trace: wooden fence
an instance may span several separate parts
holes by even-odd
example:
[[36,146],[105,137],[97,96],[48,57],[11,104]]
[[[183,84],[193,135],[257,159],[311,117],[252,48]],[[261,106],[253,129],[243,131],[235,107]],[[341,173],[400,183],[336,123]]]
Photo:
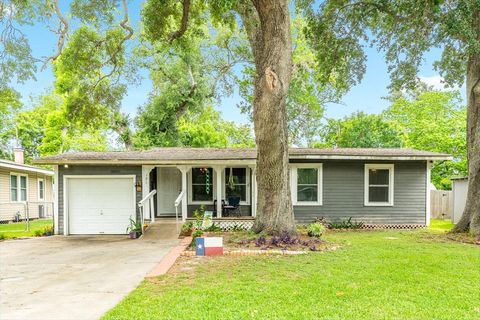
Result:
[[444,218],[452,218],[453,210],[453,196],[452,191],[438,190],[431,190],[431,219]]

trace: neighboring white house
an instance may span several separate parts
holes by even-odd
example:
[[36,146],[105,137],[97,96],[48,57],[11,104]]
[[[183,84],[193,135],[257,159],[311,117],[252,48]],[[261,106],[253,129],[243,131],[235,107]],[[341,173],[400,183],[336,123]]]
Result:
[[53,204],[54,200],[53,187],[53,178],[54,172],[42,168],[24,164],[23,149],[16,148],[14,151],[15,161],[12,161],[0,159],[0,221],[5,222],[20,219],[26,219],[27,216],[31,219],[50,217],[53,216]]
[[466,204],[466,200],[468,191],[468,178],[464,177],[465,178],[456,178],[452,179],[453,183],[452,189],[453,193],[453,214],[452,221],[456,224],[461,219]]

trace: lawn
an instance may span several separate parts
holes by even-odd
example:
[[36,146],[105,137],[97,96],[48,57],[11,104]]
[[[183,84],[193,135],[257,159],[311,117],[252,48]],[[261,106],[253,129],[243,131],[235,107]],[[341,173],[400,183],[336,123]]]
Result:
[[42,230],[48,226],[53,226],[53,219],[38,219],[30,221],[30,231],[17,231],[25,229],[25,222],[5,224],[0,224],[0,238],[10,239],[8,238],[28,237],[35,236],[35,230]]
[[454,225],[451,220],[448,219],[444,220],[436,219],[432,219],[430,224],[429,229],[436,230],[441,230],[448,231],[454,227]]
[[480,319],[480,246],[449,241],[443,233],[432,231],[357,231],[329,232],[325,237],[328,241],[342,244],[341,248],[333,252],[311,253],[300,256],[258,256],[250,257],[182,258],[175,267],[176,272],[172,272],[153,281],[145,281],[112,310],[105,315],[103,319],[458,319]]

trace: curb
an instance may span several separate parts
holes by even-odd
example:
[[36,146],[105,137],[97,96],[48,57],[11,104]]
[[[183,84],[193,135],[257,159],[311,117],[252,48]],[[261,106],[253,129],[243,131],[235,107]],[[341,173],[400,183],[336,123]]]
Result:
[[167,254],[144,278],[148,278],[157,277],[166,274],[173,265],[177,259],[184,251],[188,247],[192,241],[192,237],[186,237],[181,240],[179,244],[171,249]]
[[[307,254],[310,252],[306,251],[302,251],[282,250],[233,250],[229,251],[224,251],[223,255],[226,256],[248,256],[269,255],[298,255]],[[193,251],[184,251],[180,254],[183,256],[195,256],[195,252]]]

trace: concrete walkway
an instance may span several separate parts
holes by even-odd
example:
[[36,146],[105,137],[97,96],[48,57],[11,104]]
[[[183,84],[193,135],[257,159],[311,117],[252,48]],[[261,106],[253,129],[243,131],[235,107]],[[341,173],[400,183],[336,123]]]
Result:
[[59,236],[18,240],[11,240],[0,242],[0,319],[97,319],[114,306],[141,282],[147,273],[159,263],[169,251],[179,243],[176,234],[170,232],[161,236],[155,233],[138,240],[131,240],[123,236]]

